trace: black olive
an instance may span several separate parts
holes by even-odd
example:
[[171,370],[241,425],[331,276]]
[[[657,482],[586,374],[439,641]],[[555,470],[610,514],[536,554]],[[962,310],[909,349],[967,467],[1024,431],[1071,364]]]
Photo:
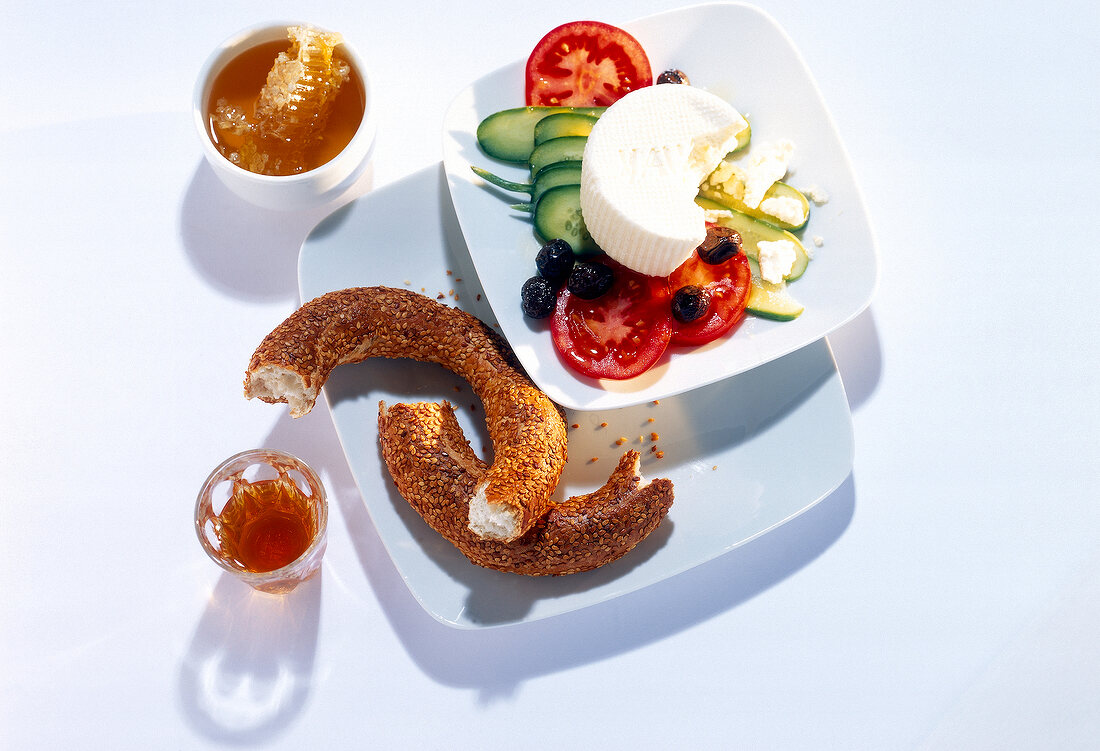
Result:
[[575,264],[567,282],[567,287],[571,293],[583,299],[589,300],[598,298],[609,290],[614,280],[614,274],[611,268],[604,264],[597,262],[580,262]]
[[686,285],[675,292],[672,301],[672,312],[675,318],[684,323],[689,323],[702,317],[709,310],[710,296],[705,289],[695,285]]
[[568,278],[574,264],[575,256],[569,243],[563,239],[555,239],[545,244],[539,251],[536,257],[536,267],[540,276],[549,281],[556,287],[560,287]]
[[556,296],[556,290],[552,283],[541,277],[535,276],[525,281],[521,289],[521,298],[523,313],[529,317],[538,319],[547,317],[552,313],[555,306]]
[[708,226],[706,239],[697,247],[696,251],[700,259],[705,263],[712,265],[720,264],[731,258],[741,251],[742,239],[738,232],[730,228],[722,226]]
[[688,77],[683,71],[676,69],[670,69],[661,73],[656,80],[657,84],[678,84],[691,85]]

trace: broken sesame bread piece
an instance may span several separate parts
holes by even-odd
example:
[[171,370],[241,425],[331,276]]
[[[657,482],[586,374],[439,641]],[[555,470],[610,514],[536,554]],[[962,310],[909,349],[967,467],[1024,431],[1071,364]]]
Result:
[[605,485],[594,492],[554,503],[527,533],[513,542],[489,540],[472,533],[467,517],[474,513],[470,502],[489,467],[470,448],[449,402],[379,405],[379,438],[383,457],[400,493],[433,529],[443,536],[474,564],[492,569],[531,576],[572,574],[597,568],[624,556],[659,526],[673,502],[673,484],[665,478],[644,482],[639,472],[639,454],[635,451],[625,452]]
[[507,542],[520,538],[545,515],[566,461],[566,427],[559,408],[523,375],[505,342],[476,317],[409,290],[384,287],[363,287],[330,292],[306,303],[266,336],[253,355],[244,378],[244,395],[272,403],[286,402],[294,418],[310,412],[326,379],[335,367],[373,357],[406,358],[439,364],[467,380],[483,404],[495,460],[470,493],[477,496],[478,513],[470,518],[471,530],[480,537]]

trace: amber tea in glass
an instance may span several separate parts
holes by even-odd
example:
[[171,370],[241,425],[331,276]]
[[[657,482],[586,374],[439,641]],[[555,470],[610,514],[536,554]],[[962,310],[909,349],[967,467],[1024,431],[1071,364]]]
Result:
[[319,570],[325,544],[327,515],[327,503],[323,487],[313,471],[304,462],[289,454],[269,449],[259,449],[240,453],[230,458],[211,473],[199,494],[196,506],[195,523],[200,542],[214,561],[258,590],[269,592],[287,592]]

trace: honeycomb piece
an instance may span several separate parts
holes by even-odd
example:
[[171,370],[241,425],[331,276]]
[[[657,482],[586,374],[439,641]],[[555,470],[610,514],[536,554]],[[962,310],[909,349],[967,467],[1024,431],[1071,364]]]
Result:
[[262,174],[286,175],[304,171],[312,167],[306,159],[310,149],[320,141],[334,101],[341,87],[350,75],[350,65],[334,57],[335,48],[342,43],[341,34],[298,25],[287,30],[292,44],[290,51],[279,53],[258,96],[253,117],[249,118],[237,109],[219,106],[215,112],[217,128],[244,135],[244,140],[233,160],[245,169]]
[[281,140],[311,142],[323,128],[335,97],[350,73],[350,67],[332,56],[336,47],[343,42],[340,34],[300,26],[287,29],[293,45],[288,53],[279,53],[256,105],[256,115],[261,137],[273,137]]

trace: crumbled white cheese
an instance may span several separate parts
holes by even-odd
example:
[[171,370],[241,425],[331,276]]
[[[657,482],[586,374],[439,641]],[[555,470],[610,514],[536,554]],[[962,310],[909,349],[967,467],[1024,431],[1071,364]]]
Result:
[[797,226],[802,224],[806,218],[802,203],[795,198],[788,196],[765,198],[759,205],[760,211],[779,220],[788,224]]
[[824,238],[818,234],[813,237],[813,242],[816,247],[822,247],[824,244]]
[[800,192],[816,205],[821,206],[828,202],[829,196],[823,189],[816,185],[811,185],[800,189]]
[[766,192],[775,182],[782,179],[787,173],[790,162],[794,152],[794,145],[790,140],[782,139],[777,141],[762,143],[750,149],[748,154],[732,162],[734,169],[734,177],[743,185],[741,201],[751,208],[758,208]]
[[775,284],[783,281],[786,276],[790,274],[797,256],[794,244],[788,240],[780,240],[776,241],[758,241],[759,256],[758,260],[761,276],[764,281]]
[[705,209],[704,211],[705,221],[709,223],[717,223],[724,219],[732,218],[733,214],[732,210],[722,209]]
[[731,161],[727,160],[722,160],[717,166],[712,173],[708,176],[707,181],[713,186],[719,188],[725,183],[734,177],[735,167]]

